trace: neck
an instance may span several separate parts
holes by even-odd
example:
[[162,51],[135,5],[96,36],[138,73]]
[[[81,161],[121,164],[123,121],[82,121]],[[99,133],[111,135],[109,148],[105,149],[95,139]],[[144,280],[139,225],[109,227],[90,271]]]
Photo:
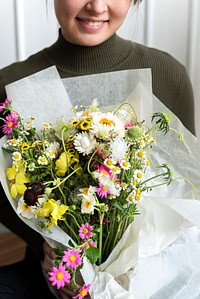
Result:
[[75,75],[87,74],[92,73],[103,72],[112,69],[125,59],[130,50],[130,44],[115,34],[110,38],[101,44],[94,46],[86,47],[88,46],[81,46],[70,43],[63,38],[62,34],[60,29],[58,39],[56,43],[46,50],[45,54],[47,59],[59,69],[63,71],[69,72]]

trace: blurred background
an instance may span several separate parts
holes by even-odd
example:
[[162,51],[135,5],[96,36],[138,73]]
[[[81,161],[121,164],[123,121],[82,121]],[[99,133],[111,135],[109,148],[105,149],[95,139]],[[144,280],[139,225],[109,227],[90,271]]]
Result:
[[[198,31],[200,27],[200,0],[143,0],[139,6],[131,9],[122,28],[117,32],[123,37],[151,47],[159,48],[171,54],[183,64],[184,64],[190,76],[193,87],[195,99],[195,112],[196,134],[199,139],[200,137],[200,86],[199,82],[200,76],[200,39]],[[57,39],[58,31],[58,25],[54,15],[52,0],[47,0],[48,4],[46,7],[46,0],[0,0],[0,69],[9,64],[16,61],[24,60],[30,55],[52,44]],[[0,226],[0,232],[6,232],[5,228]],[[20,242],[19,251],[25,245]],[[13,239],[8,243],[13,245]],[[6,248],[6,255],[8,253]]]

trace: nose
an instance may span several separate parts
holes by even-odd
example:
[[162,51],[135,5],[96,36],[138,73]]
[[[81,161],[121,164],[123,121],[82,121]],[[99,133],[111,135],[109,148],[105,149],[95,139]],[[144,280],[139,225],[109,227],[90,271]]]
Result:
[[86,5],[87,12],[88,11],[90,11],[97,14],[101,14],[108,10],[108,9],[107,5],[106,0],[90,0]]

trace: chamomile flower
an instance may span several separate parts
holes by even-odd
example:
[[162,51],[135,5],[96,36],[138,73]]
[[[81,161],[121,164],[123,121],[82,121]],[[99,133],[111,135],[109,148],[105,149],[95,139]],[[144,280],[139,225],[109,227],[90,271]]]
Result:
[[121,160],[120,163],[121,168],[125,170],[128,170],[131,166],[130,162],[126,160]]
[[12,157],[14,161],[20,161],[22,158],[22,156],[20,152],[13,152]]
[[142,181],[142,180],[144,176],[143,172],[140,170],[136,170],[134,174],[135,181],[136,179],[138,182]]
[[37,160],[38,162],[38,164],[43,165],[47,165],[48,163],[48,161],[45,155],[40,155],[42,156],[39,156]]

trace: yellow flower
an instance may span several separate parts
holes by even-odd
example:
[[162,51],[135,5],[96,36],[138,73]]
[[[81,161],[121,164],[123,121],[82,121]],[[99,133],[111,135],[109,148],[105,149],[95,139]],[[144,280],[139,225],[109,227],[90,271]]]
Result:
[[70,149],[67,153],[67,156],[65,152],[63,152],[57,160],[55,164],[56,164],[56,174],[59,176],[64,177],[66,172],[68,171],[70,165],[74,169],[76,169],[81,166],[77,163],[79,163],[79,156],[77,152],[73,150],[74,151],[70,151]]
[[22,196],[27,188],[24,184],[30,182],[29,176],[25,172],[23,164],[20,162],[16,163],[16,161],[11,168],[7,168],[6,171],[6,175],[9,181],[10,180],[11,182],[10,187],[10,191],[11,197],[15,199],[19,193]]
[[64,220],[63,215],[68,209],[68,206],[64,205],[65,204],[60,204],[52,198],[48,201],[43,203],[43,206],[37,210],[37,216],[45,217],[46,218],[50,218],[50,227],[54,225],[57,225],[57,221],[60,220]]
[[71,157],[70,155],[66,155],[66,154],[67,153],[63,152],[58,159],[57,158],[55,165],[56,163],[56,174],[59,176],[64,177],[66,172],[69,168]]

